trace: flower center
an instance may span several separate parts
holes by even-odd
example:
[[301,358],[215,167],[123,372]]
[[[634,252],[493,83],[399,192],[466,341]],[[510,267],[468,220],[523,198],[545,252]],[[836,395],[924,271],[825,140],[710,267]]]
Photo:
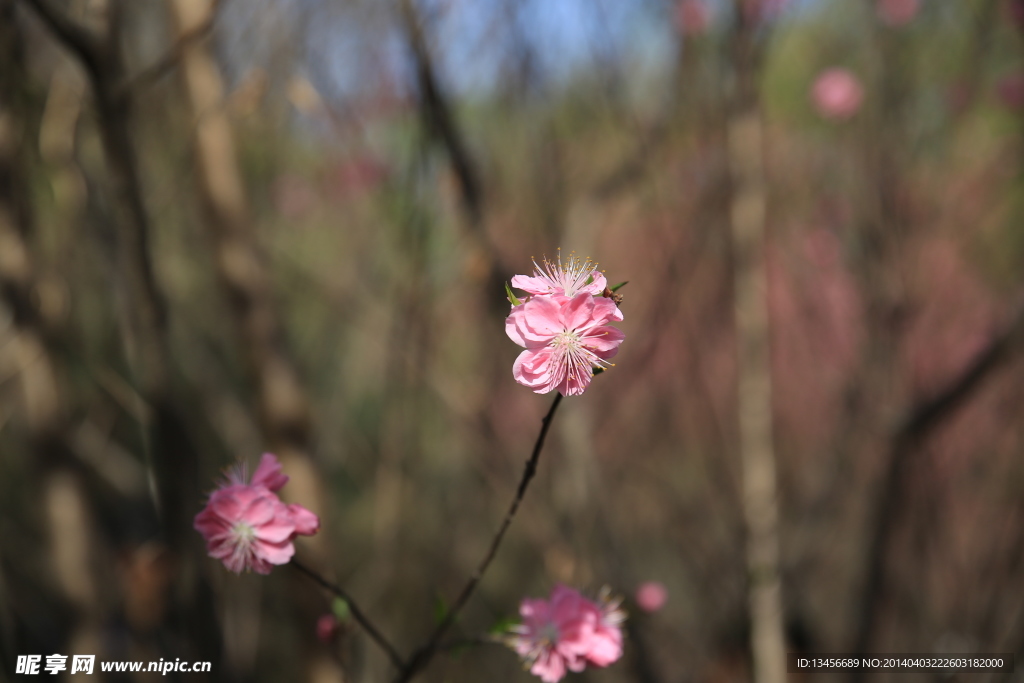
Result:
[[537,635],[540,644],[548,644],[553,645],[558,643],[560,638],[560,633],[558,628],[554,623],[548,622],[542,626]]
[[536,276],[546,280],[553,289],[561,289],[565,296],[572,297],[581,289],[590,283],[592,274],[597,265],[588,258],[582,259],[572,254],[563,262],[560,250],[557,260],[552,261],[545,258],[540,266],[534,261]]
[[559,351],[570,352],[577,351],[582,348],[582,344],[580,336],[574,331],[566,330],[555,335],[551,342],[552,346]]
[[248,547],[253,543],[256,537],[256,528],[247,522],[239,520],[232,527],[231,533],[238,546]]

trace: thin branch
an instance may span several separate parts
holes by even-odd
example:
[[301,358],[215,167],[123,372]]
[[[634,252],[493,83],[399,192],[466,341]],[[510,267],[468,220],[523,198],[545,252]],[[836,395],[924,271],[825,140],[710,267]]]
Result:
[[211,32],[217,20],[222,0],[212,0],[209,15],[203,22],[179,35],[172,46],[158,59],[132,76],[125,78],[119,88],[119,92],[123,92],[148,85],[160,79],[176,68],[181,59],[186,48],[193,44],[206,38]]
[[294,558],[289,564],[298,570],[323,588],[345,601],[349,610],[353,617],[363,628],[367,633],[382,649],[396,668],[403,670],[407,667],[406,663],[387,639],[380,632],[365,613],[354,601],[349,594],[336,584],[329,582],[317,573]]
[[[919,403],[910,410],[892,439],[888,460],[888,467],[882,487],[881,498],[875,510],[864,573],[865,581],[859,601],[861,610],[851,652],[868,653],[886,593],[885,578],[885,561],[905,495],[905,489],[911,473],[912,458],[925,438],[969,399],[994,372],[1021,350],[1021,342],[1024,335],[1024,309],[1020,310],[1009,327],[999,336],[943,390],[932,397]],[[854,683],[864,680],[862,672],[854,672],[849,679]]]
[[89,70],[95,70],[99,68],[103,49],[99,38],[87,29],[77,24],[64,14],[53,8],[47,0],[21,0],[32,8],[40,19],[59,37],[60,41],[73,50]]
[[483,209],[482,189],[475,164],[470,155],[460,130],[457,125],[449,103],[440,86],[419,18],[411,0],[404,0],[401,6],[405,28],[416,63],[422,115],[430,131],[438,137],[448,152],[460,184],[463,204],[469,222],[475,230],[481,228]]
[[427,666],[442,646],[442,639],[474,592],[483,576],[496,555],[500,545],[518,510],[527,489],[536,472],[538,461],[548,432],[555,413],[563,397],[558,393],[548,412],[542,421],[542,426],[514,497],[506,515],[486,554],[443,619],[434,630],[426,644],[414,654],[408,666],[404,667],[397,678],[395,683],[406,683]]

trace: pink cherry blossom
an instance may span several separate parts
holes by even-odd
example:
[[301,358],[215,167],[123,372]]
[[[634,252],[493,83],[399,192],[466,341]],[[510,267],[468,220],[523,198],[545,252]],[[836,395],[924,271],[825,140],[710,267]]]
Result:
[[221,486],[212,493],[205,508],[195,517],[194,528],[202,534],[207,543],[207,551],[210,556],[222,561],[228,569],[237,573],[250,569],[261,574],[268,574],[272,566],[284,564],[290,561],[295,552],[293,541],[297,535],[313,535],[319,528],[319,519],[315,514],[300,505],[283,503],[275,493],[288,482],[288,477],[281,472],[281,465],[273,454],[264,454],[251,482],[247,483],[244,468],[236,469]]
[[880,20],[887,25],[893,27],[901,27],[913,21],[920,9],[920,0],[877,0],[876,8],[876,12]]
[[524,599],[520,607],[521,623],[513,628],[509,644],[524,660],[530,671],[546,683],[556,683],[569,671],[580,672],[589,664],[600,667],[606,667],[621,657],[623,640],[621,626],[625,616],[618,608],[618,602],[604,598],[599,601],[590,600],[575,590],[558,584],[553,590],[548,601],[541,599]]
[[647,612],[654,612],[659,610],[663,607],[667,600],[667,590],[661,582],[649,581],[640,585],[636,591],[635,598],[637,605],[643,610]]
[[674,19],[677,30],[685,36],[696,36],[704,34],[708,29],[710,22],[710,12],[705,0],[680,0],[676,7]]
[[1016,111],[1024,108],[1024,73],[1012,73],[1001,78],[996,85],[996,94],[1001,103],[1007,108]]
[[534,276],[518,275],[514,276],[511,281],[512,286],[533,295],[544,295],[571,298],[581,292],[597,295],[603,293],[607,285],[605,276],[595,269],[596,264],[587,259],[581,259],[572,254],[564,264],[560,254],[556,261],[543,260],[539,266],[534,260]]
[[317,621],[316,628],[317,639],[324,643],[329,643],[334,640],[340,628],[340,624],[334,614],[324,614]]
[[1010,21],[1012,22],[1017,29],[1024,29],[1024,0],[1009,0],[1007,7]]
[[583,291],[568,299],[556,296],[535,296],[525,303],[514,307],[506,321],[506,332],[513,341],[526,348],[514,362],[513,374],[517,382],[532,389],[537,393],[547,393],[556,389],[565,396],[580,395],[587,389],[596,368],[606,368],[612,364],[606,362],[616,354],[624,336],[620,330],[609,326],[610,322],[623,320],[623,315],[612,300]]
[[755,21],[772,19],[781,14],[789,0],[744,0],[742,6],[742,10],[748,20]]
[[857,78],[850,71],[840,68],[832,68],[826,70],[819,75],[815,81],[811,93],[813,102],[821,115],[826,118],[837,120],[851,117],[858,111],[863,101],[864,95],[863,88]]

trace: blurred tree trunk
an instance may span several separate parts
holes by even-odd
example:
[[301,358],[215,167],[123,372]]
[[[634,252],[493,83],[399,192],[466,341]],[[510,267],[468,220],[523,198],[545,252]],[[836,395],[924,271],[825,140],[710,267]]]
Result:
[[754,678],[755,683],[782,683],[786,680],[784,619],[779,568],[778,514],[776,468],[772,424],[773,419],[765,258],[766,191],[763,161],[763,131],[758,94],[753,18],[749,4],[739,0],[735,4],[737,31],[733,38],[735,83],[727,125],[728,151],[731,180],[730,218],[734,255],[734,291],[738,373],[737,402],[744,516],[746,527],[746,557]]
[[[59,380],[59,366],[54,353],[54,322],[47,319],[35,296],[40,291],[38,271],[32,252],[34,217],[30,200],[28,146],[33,138],[30,132],[29,77],[23,57],[21,26],[17,20],[13,0],[0,0],[0,291],[2,302],[12,313],[14,335],[5,350],[11,352],[20,380],[30,453],[48,523],[47,572],[42,582],[54,581],[55,593],[71,607],[76,617],[69,625],[69,644],[95,646],[99,644],[95,635],[100,607],[100,591],[93,570],[94,550],[98,545],[89,492],[70,444],[68,411]],[[22,559],[23,564],[34,565],[37,558]]]
[[155,276],[150,241],[151,229],[132,132],[134,120],[134,94],[126,79],[127,67],[122,50],[124,2],[112,1],[103,31],[95,32],[77,24],[48,0],[22,0],[32,8],[61,45],[79,61],[91,85],[98,129],[112,198],[116,250],[115,297],[121,307],[120,324],[125,353],[139,393],[142,435],[153,478],[154,496],[164,542],[171,548],[179,577],[177,602],[184,607],[179,627],[192,633],[187,641],[195,647],[186,656],[219,663],[219,637],[205,581],[193,571],[202,545],[191,527],[198,490],[198,457],[172,383],[172,358],[169,342],[169,317],[166,301]]
[[231,123],[224,107],[225,93],[219,70],[203,43],[189,39],[209,20],[215,5],[208,0],[170,0],[179,38],[183,82],[193,115],[195,160],[197,185],[206,214],[206,224],[216,251],[215,263],[250,371],[257,385],[259,414],[267,444],[288,462],[288,471],[294,482],[291,494],[302,498],[303,504],[322,510],[322,501],[313,466],[309,459],[310,425],[309,403],[292,360],[286,351],[281,324],[274,303],[268,268],[253,231],[243,180],[238,165]]
[[[193,117],[195,175],[208,231],[215,250],[215,263],[251,377],[257,387],[258,409],[263,435],[269,448],[279,455],[291,480],[287,495],[322,515],[326,513],[326,499],[310,454],[311,426],[309,403],[294,364],[287,351],[266,260],[257,241],[247,203],[244,182],[238,164],[231,122],[225,107],[225,92],[219,68],[202,41],[193,40],[213,18],[217,3],[206,0],[169,0],[177,31],[182,80]],[[337,665],[318,647],[304,655],[308,681],[325,682],[344,678]],[[312,625],[317,615],[316,608],[302,600],[295,600],[300,622]],[[307,541],[321,555],[325,555],[326,537],[322,534]],[[310,595],[303,584],[302,595]]]

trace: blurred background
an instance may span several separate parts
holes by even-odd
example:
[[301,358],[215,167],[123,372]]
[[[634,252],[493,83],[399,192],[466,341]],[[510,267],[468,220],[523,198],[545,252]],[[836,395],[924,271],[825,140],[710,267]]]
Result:
[[[560,408],[536,478],[494,564],[449,637],[474,640],[557,582],[624,595],[630,623],[624,660],[575,680],[652,682],[783,681],[754,665],[753,652],[1024,652],[1024,321],[1024,3],[1007,0],[139,0],[0,0],[0,680],[13,679],[17,654],[94,653],[98,660],[211,660],[212,674],[170,674],[168,681],[381,681],[393,675],[385,658],[351,620],[316,632],[332,600],[290,567],[236,577],[208,556],[191,523],[226,466],[275,451],[291,480],[282,495],[321,514],[322,532],[297,544],[303,560],[346,587],[404,655],[422,643],[480,559],[503,516],[550,401],[514,383],[510,367],[520,349],[504,335],[504,282],[558,249],[592,257],[621,290],[626,340],[613,368]],[[510,650],[485,644],[446,650],[420,678],[431,681],[532,681]],[[666,586],[665,606],[645,612],[633,595],[646,580]],[[151,681],[153,674],[96,674],[101,679]],[[799,680],[840,680],[844,675],[805,674]]]

